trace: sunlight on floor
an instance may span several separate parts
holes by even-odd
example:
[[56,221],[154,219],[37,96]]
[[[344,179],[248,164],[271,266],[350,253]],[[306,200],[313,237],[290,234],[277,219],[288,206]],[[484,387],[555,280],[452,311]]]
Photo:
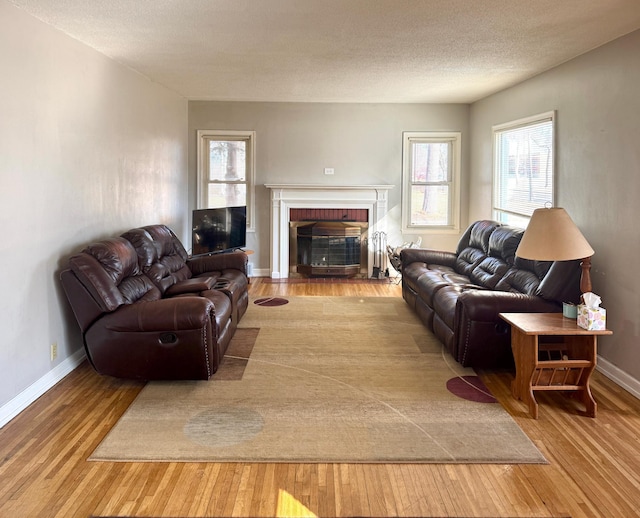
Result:
[[280,489],[279,492],[276,516],[281,517],[316,517],[317,515],[312,512],[285,490]]

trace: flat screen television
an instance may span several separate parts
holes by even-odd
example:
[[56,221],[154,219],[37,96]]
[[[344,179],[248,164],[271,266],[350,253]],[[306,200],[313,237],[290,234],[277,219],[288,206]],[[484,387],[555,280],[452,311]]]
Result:
[[192,226],[192,252],[194,256],[225,252],[245,247],[246,243],[246,206],[199,209],[193,211]]

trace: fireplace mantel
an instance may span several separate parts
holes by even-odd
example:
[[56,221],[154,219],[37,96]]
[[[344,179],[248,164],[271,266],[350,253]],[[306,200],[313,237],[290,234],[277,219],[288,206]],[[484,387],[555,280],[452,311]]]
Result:
[[[271,255],[270,259],[271,277],[276,279],[289,277],[289,216],[291,208],[326,208],[367,209],[369,215],[368,242],[371,242],[370,236],[376,231],[387,231],[384,227],[384,218],[387,214],[388,196],[388,190],[392,189],[393,185],[326,185],[304,184],[264,184],[271,192]],[[372,276],[373,250],[369,247],[368,275]]]

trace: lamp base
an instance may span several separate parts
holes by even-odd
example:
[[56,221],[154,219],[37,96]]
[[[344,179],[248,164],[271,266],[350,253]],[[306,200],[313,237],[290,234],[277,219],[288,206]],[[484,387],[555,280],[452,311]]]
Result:
[[581,274],[580,285],[580,290],[582,294],[592,291],[592,285],[590,276],[591,262],[591,258],[587,257],[582,260],[580,264],[582,270]]

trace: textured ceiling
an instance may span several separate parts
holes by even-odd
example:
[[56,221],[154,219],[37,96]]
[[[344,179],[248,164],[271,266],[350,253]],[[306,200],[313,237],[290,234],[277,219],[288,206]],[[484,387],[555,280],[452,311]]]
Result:
[[469,103],[494,93],[640,28],[640,0],[10,0],[14,5],[119,62],[191,100],[285,101],[295,102],[402,102]]

